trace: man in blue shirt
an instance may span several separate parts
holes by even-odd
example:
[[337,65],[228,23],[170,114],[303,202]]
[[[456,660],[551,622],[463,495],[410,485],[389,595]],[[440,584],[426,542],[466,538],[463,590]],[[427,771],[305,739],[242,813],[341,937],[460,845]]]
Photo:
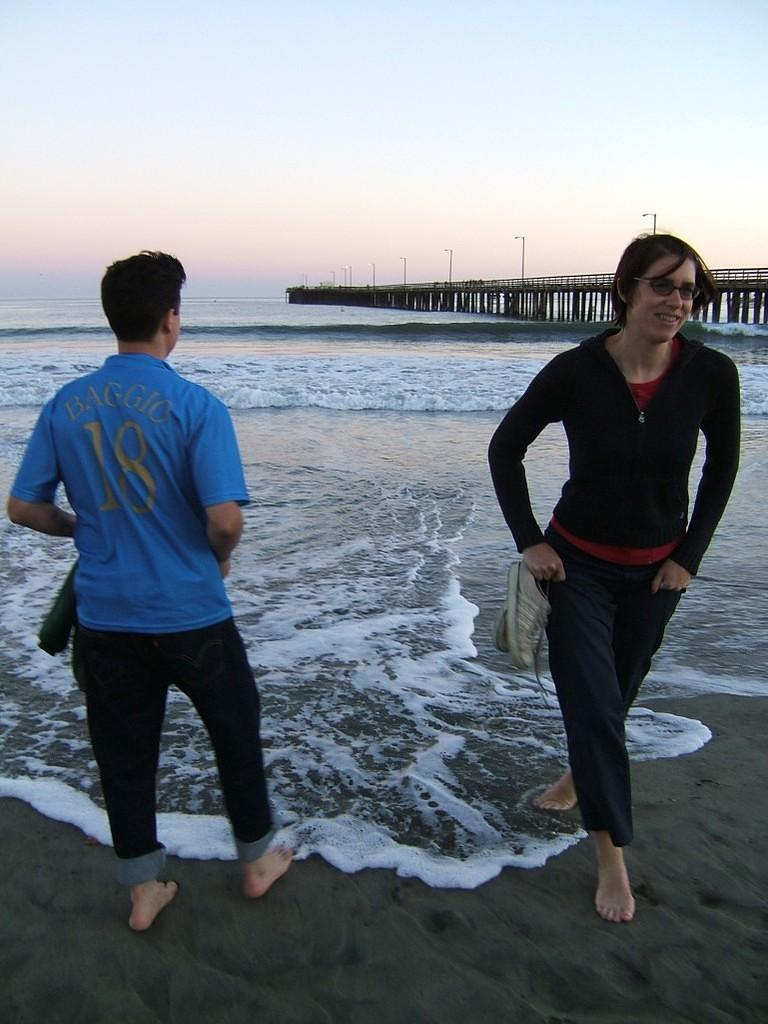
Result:
[[[235,433],[226,407],[205,389],[181,378],[166,361],[180,334],[180,292],[186,276],[179,260],[162,253],[144,252],[109,266],[102,281],[102,304],[119,349],[99,370],[66,384],[42,409],[11,492],[7,512],[13,522],[52,536],[73,537],[79,555],[75,583],[79,641],[85,666],[88,723],[117,857],[117,879],[131,888],[131,928],[144,931],[177,893],[177,883],[157,881],[164,864],[164,847],[156,840],[155,781],[167,690],[172,682],[190,697],[208,731],[216,756],[225,804],[243,869],[243,892],[250,898],[261,896],[289,867],[293,853],[284,846],[269,848],[273,832],[259,737],[259,696],[223,583],[242,530],[242,507],[248,499]],[[56,505],[56,490],[63,483],[73,514]]]

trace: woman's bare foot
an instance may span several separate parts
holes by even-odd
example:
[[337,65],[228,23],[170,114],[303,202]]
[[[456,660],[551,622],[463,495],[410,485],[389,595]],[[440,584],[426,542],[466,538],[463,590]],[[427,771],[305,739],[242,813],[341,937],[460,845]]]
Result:
[[246,862],[243,867],[243,894],[250,899],[262,897],[269,889],[289,868],[293,858],[293,850],[283,845],[279,845],[269,850],[261,857],[253,861]]
[[532,803],[537,808],[550,811],[563,811],[570,810],[576,806],[577,798],[570,768],[554,784],[542,793],[532,799]]
[[144,931],[150,927],[158,915],[177,895],[180,886],[174,881],[160,881],[152,880],[133,886],[131,890],[132,911],[129,920],[129,926],[135,931]]
[[608,832],[593,832],[592,836],[595,841],[598,871],[598,884],[595,899],[595,905],[597,912],[604,920],[615,923],[629,922],[633,919],[635,911],[635,902],[631,889],[622,849],[614,846]]

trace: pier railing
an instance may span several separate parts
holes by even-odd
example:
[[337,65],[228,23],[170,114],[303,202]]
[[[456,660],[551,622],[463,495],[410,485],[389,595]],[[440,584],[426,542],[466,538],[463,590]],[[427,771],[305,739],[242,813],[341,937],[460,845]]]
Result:
[[[522,319],[561,321],[606,321],[613,318],[611,296],[612,274],[579,275],[421,283],[377,285],[337,285],[328,283],[291,287],[286,290],[288,302],[301,304],[346,305],[431,312],[460,312],[507,316]],[[768,323],[768,268],[725,268],[711,271],[717,289],[713,301],[697,313],[698,320],[717,322]]]

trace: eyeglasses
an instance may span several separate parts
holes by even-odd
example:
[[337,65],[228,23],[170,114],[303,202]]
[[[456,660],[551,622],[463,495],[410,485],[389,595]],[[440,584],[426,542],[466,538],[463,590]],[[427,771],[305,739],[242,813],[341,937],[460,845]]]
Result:
[[701,288],[693,284],[687,283],[680,285],[675,285],[673,281],[668,278],[659,278],[637,277],[634,280],[647,282],[656,295],[664,297],[670,296],[676,289],[679,294],[682,301],[690,301],[696,298],[701,292]]

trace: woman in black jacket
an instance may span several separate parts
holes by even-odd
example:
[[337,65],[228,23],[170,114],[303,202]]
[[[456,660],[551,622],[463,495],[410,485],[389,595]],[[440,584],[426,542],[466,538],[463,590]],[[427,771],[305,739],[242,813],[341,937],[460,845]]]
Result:
[[[696,572],[729,499],[738,464],[740,415],[738,374],[730,358],[679,334],[688,316],[710,302],[715,288],[710,273],[696,251],[677,237],[662,234],[639,237],[626,248],[615,274],[612,292],[617,326],[554,358],[536,377],[496,430],[489,449],[491,472],[502,511],[524,561],[536,579],[550,582],[549,663],[565,723],[570,769],[533,802],[545,810],[563,810],[578,804],[585,827],[595,841],[598,875],[595,909],[606,921],[630,921],[636,909],[622,852],[633,836],[629,769],[623,723],[682,593]],[[569,477],[544,533],[532,514],[523,461],[528,447],[548,423],[563,422],[569,446]],[[692,511],[689,518],[688,477],[700,430],[706,439],[706,455]]]

